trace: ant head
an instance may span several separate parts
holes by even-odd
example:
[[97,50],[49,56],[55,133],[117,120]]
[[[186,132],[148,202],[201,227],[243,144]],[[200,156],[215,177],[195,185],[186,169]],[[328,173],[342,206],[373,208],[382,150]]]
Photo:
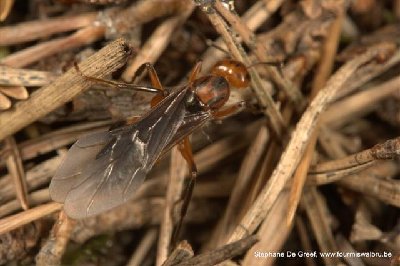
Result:
[[193,81],[191,85],[194,92],[202,104],[213,110],[215,110],[221,107],[228,101],[230,93],[229,83],[223,76],[219,76],[209,75],[210,76],[205,76],[197,79]]
[[216,76],[222,76],[228,81],[231,86],[238,88],[244,88],[248,87],[251,80],[246,66],[242,63],[238,61],[230,59],[225,59],[216,63],[212,69],[211,73]]

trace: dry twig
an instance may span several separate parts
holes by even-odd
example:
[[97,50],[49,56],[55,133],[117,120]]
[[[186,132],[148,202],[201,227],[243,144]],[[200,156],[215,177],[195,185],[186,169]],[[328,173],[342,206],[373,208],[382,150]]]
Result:
[[25,211],[15,215],[4,218],[0,220],[0,235],[15,229],[21,226],[37,220],[43,217],[59,210],[62,208],[62,205],[58,203],[53,202],[51,203],[45,204]]
[[36,265],[60,265],[62,257],[64,253],[72,231],[76,222],[67,217],[65,213],[61,211],[58,216],[58,218],[55,223],[50,233],[49,237],[45,243],[36,257]]
[[[79,93],[89,88],[91,84],[84,80],[81,76],[76,74],[75,69],[71,69],[48,86],[44,87],[32,94],[28,100],[17,104],[13,110],[0,113],[0,124],[8,126],[0,128],[0,139],[12,134],[38,119],[70,100]],[[102,77],[120,68],[126,62],[127,57],[130,53],[130,49],[127,43],[121,39],[113,42],[80,64],[79,66],[82,71],[88,75]]]

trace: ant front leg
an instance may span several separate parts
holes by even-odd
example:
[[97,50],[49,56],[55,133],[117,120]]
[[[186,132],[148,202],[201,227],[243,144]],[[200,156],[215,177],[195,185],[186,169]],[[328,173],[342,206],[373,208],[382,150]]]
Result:
[[175,244],[178,238],[180,230],[182,226],[184,218],[186,214],[192,197],[194,186],[196,182],[197,174],[197,168],[195,164],[191,146],[189,139],[189,137],[185,137],[183,141],[178,144],[178,148],[181,154],[188,164],[189,170],[189,179],[186,185],[181,199],[183,203],[180,210],[180,215],[178,223],[174,230],[171,242]]
[[110,126],[109,130],[113,130],[115,129],[123,126],[135,124],[141,117],[139,116],[132,116],[125,119],[120,119],[115,122]]
[[198,61],[192,70],[189,77],[189,83],[193,82],[197,77],[199,74],[201,70],[202,65],[202,61]]
[[151,81],[152,86],[158,90],[158,94],[152,98],[151,103],[151,107],[155,106],[165,98],[168,94],[169,93],[165,90],[160,81],[156,71],[153,65],[152,64],[147,62],[140,66],[139,69],[140,70],[144,67],[147,71]]
[[216,120],[220,120],[235,114],[239,112],[244,109],[245,105],[245,101],[241,101],[223,108],[214,112],[213,113],[213,118]]

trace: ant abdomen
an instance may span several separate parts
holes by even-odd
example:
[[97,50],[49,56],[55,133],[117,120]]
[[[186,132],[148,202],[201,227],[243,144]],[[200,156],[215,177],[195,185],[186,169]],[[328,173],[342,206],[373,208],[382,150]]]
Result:
[[212,69],[211,74],[217,76],[221,76],[225,78],[229,83],[232,87],[241,88],[245,88],[249,86],[251,79],[246,66],[239,61],[234,60],[230,59],[225,59],[216,63]]

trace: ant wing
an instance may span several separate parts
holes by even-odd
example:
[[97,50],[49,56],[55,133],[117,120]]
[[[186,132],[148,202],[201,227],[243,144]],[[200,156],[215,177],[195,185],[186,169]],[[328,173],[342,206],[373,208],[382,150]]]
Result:
[[166,148],[165,147],[165,152],[166,152],[176,145],[179,141],[183,140],[183,138],[189,135],[199,128],[201,127],[208,121],[212,118],[212,116],[211,112],[207,111],[198,111],[200,112],[193,113],[185,116],[183,122],[176,133],[168,144]]
[[184,100],[187,90],[183,88],[167,97],[135,124],[110,131],[92,134],[77,141],[68,152],[67,157],[53,178],[50,187],[50,194],[54,200],[64,202],[64,209],[68,216],[75,218],[82,218],[100,213],[123,203],[133,196],[133,193],[142,183],[161,153],[176,133],[183,121],[186,112]]
[[97,154],[99,153],[106,143],[111,141],[112,135],[107,131],[90,134],[82,137],[77,140],[69,150],[66,157],[58,168],[52,180],[49,188],[52,200],[59,202],[64,202],[67,195],[74,185],[81,182],[81,180],[77,180],[82,177],[82,169],[92,161],[95,160]]

